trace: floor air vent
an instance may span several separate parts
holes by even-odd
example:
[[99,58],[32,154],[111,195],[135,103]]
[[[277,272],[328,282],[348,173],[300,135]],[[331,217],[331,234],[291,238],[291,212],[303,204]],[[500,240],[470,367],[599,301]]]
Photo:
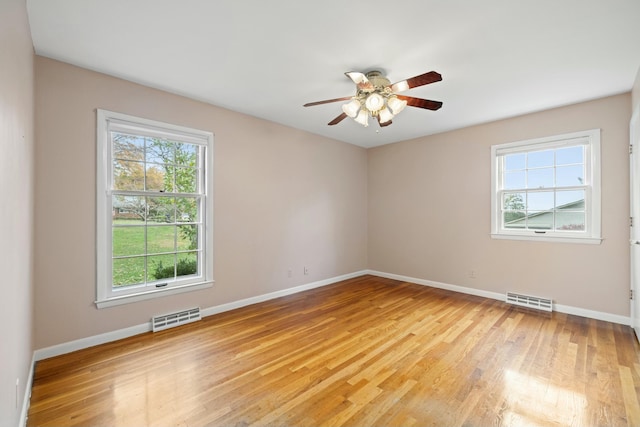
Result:
[[506,297],[506,302],[517,305],[552,312],[552,300],[538,297],[525,295],[521,294],[517,294],[512,292],[507,292]]
[[200,308],[194,308],[182,311],[159,316],[154,316],[152,319],[152,328],[153,332],[162,330],[188,323],[194,322],[200,320],[201,318]]

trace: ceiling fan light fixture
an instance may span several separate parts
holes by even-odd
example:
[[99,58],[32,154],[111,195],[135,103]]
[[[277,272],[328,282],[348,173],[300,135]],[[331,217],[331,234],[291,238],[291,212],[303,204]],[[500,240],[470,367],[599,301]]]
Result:
[[388,99],[387,104],[389,108],[390,108],[394,115],[396,115],[400,112],[406,107],[407,103],[407,101],[398,99],[397,97],[393,96]]
[[378,116],[379,114],[379,121],[381,124],[389,122],[394,116],[388,108],[384,108],[379,111]]
[[368,127],[368,118],[369,114],[363,109],[361,109],[357,116],[353,119],[357,122],[361,124],[365,127]]
[[342,109],[344,113],[348,116],[354,119],[357,115],[359,109],[360,110],[361,106],[360,102],[356,99],[354,97],[349,103],[345,104],[342,105]]
[[380,110],[384,107],[384,98],[378,92],[371,93],[366,99],[365,105],[368,110],[372,112],[376,112]]
[[393,84],[381,71],[374,70],[366,73],[351,71],[344,74],[357,86],[355,95],[307,103],[302,106],[306,107],[342,101],[346,103],[341,106],[343,112],[328,123],[329,127],[335,125],[349,117],[367,128],[368,120],[371,116],[380,126],[385,127],[392,124],[392,119],[402,111],[407,106],[435,111],[442,107],[443,102],[395,94],[398,92],[422,86],[442,80],[442,76],[433,70]]

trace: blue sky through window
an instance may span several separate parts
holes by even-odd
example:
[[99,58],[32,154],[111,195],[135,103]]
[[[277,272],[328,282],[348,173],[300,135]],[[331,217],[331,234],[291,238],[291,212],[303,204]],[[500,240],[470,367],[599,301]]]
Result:
[[581,145],[569,147],[522,153],[509,154],[504,157],[505,167],[503,177],[503,186],[504,190],[528,189],[538,189],[560,187],[582,186],[584,182],[584,147]]

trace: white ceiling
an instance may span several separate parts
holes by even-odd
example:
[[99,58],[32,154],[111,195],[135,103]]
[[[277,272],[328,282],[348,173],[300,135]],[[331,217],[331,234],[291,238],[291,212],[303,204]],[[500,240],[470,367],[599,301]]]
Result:
[[[35,53],[320,135],[366,147],[371,147],[629,91],[640,66],[640,0],[350,0],[101,0],[27,0]],[[408,107],[388,127],[380,129],[374,122],[367,129],[347,118],[335,127],[326,124],[341,113],[341,102],[306,108],[301,107],[307,102],[354,95],[354,85],[343,73],[347,71],[364,71],[381,68],[393,82],[434,70],[442,73],[443,81],[407,91],[406,95],[442,101],[445,105],[437,112]]]

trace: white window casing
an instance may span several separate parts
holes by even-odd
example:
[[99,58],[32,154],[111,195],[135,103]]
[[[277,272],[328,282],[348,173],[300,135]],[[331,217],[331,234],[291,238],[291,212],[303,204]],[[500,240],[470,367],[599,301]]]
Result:
[[[97,211],[96,250],[97,271],[96,284],[96,306],[101,308],[211,287],[214,281],[213,260],[213,133],[131,116],[124,114],[98,109],[97,116],[96,207]],[[134,164],[143,175],[143,188],[115,188],[114,183],[115,164]],[[114,135],[128,138],[132,141],[145,141],[140,152],[144,152],[142,160],[114,159]],[[115,199],[122,200],[140,200],[142,204],[142,218],[130,226],[126,224],[116,224],[115,213],[128,214],[130,210],[116,206]],[[136,242],[141,249],[133,250],[132,254],[114,254],[114,231],[131,232],[134,228],[138,234]],[[114,283],[114,264],[119,261],[125,266],[129,259],[144,267],[142,272],[139,267],[133,269],[141,279],[130,283]],[[150,170],[172,169],[173,183],[169,189],[149,189]],[[165,164],[152,157],[146,141],[158,141],[171,149],[175,160],[167,160]],[[152,258],[156,260],[165,259],[170,270],[173,261],[173,276],[166,279],[156,279],[150,274]],[[158,231],[173,233],[173,249],[149,249],[158,243],[150,239],[152,228]],[[160,201],[171,208],[166,208],[166,223],[151,222],[149,213],[151,200]],[[193,247],[179,248],[179,231],[187,226],[194,230]],[[179,170],[191,174],[194,188],[187,191],[177,186]],[[178,273],[179,260],[194,260],[197,271],[186,273]],[[193,165],[178,164],[178,153],[183,147],[189,151]],[[194,215],[179,214],[178,203],[193,205]]]
[[[491,237],[498,239],[549,241],[572,243],[600,244],[601,239],[600,128],[580,132],[495,145],[491,146]],[[561,172],[571,169],[581,171],[576,180],[570,183],[562,182]],[[561,153],[581,153],[581,159],[574,164],[566,160],[560,161]],[[551,163],[540,166],[535,164],[534,158],[543,156]],[[570,196],[574,197],[573,202],[562,205],[559,201]],[[561,224],[563,220],[573,217],[577,224]],[[513,198],[518,201],[517,207],[506,207]],[[507,159],[520,166],[507,166]],[[582,194],[582,199],[576,200],[578,194]]]

